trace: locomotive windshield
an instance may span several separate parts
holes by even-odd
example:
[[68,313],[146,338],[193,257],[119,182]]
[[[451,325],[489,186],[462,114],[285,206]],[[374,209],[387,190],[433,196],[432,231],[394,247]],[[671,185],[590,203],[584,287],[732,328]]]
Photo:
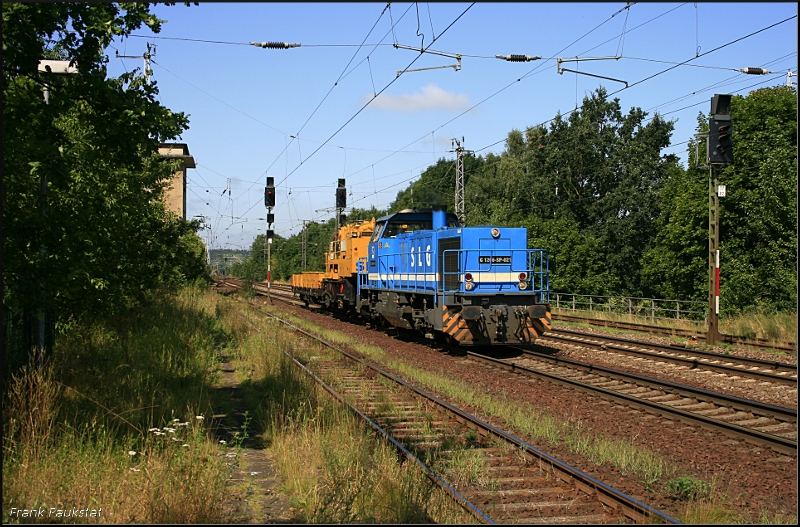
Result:
[[407,221],[389,222],[383,237],[386,238],[394,238],[396,235],[409,232],[415,232],[419,230],[432,230],[432,222],[429,220],[419,220],[411,221],[405,220]]
[[376,227],[374,231],[370,240],[370,243],[374,243],[379,239],[384,228],[386,224],[385,223],[381,223],[376,226]]

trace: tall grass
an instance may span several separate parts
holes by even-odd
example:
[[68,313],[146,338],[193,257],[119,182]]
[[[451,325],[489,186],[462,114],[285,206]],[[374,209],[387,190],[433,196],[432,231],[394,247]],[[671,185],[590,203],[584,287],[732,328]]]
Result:
[[[42,370],[29,366],[15,373],[5,385],[3,420],[3,521],[55,521],[49,509],[103,509],[97,518],[69,517],[57,521],[116,523],[189,523],[222,521],[222,501],[226,471],[216,455],[218,447],[211,439],[200,416],[209,411],[209,392],[215,377],[215,352],[230,339],[215,322],[213,293],[191,287],[178,295],[153,299],[150,303],[115,319],[63,325],[55,347]],[[10,515],[12,509],[40,508],[47,510],[44,518],[22,518]]]
[[[719,327],[721,333],[750,338],[763,338],[780,342],[797,342],[797,312],[767,312],[757,309],[733,315],[721,315]],[[554,308],[553,313],[620,322],[626,322],[642,324],[648,324],[653,323],[648,319],[644,319],[626,314],[598,310],[588,311],[575,311]],[[703,321],[695,321],[687,319],[681,319],[659,318],[655,324],[665,327],[690,331],[700,334],[707,332],[707,324]]]
[[[376,436],[366,424],[322,390],[281,351],[313,357],[317,360],[334,358],[334,354],[302,339],[272,322],[253,317],[248,321],[260,329],[260,333],[251,330],[249,335],[238,342],[235,360],[236,369],[245,373],[241,385],[248,408],[252,408],[257,428],[272,452],[283,481],[283,488],[299,511],[300,520],[311,523],[473,523],[474,519],[457,505],[414,464],[404,461],[395,448]],[[225,320],[231,333],[248,325],[241,318],[229,313]]]
[[771,525],[784,524],[797,525],[797,512],[775,511],[774,504],[768,502],[758,503],[758,510],[753,512],[755,516],[751,521],[733,507],[731,497],[720,491],[718,478],[713,477],[711,482],[706,482],[690,476],[682,476],[668,482],[667,491],[678,499],[683,502],[678,519],[687,524],[721,524],[725,525],[749,523]]
[[646,486],[652,486],[664,477],[672,474],[675,470],[663,456],[649,449],[637,446],[632,440],[611,438],[591,429],[584,423],[571,416],[553,415],[524,402],[512,400],[501,394],[490,394],[478,387],[474,387],[459,380],[426,370],[389,356],[382,350],[373,346],[353,343],[351,338],[335,331],[321,328],[306,320],[289,315],[282,315],[299,326],[323,336],[330,342],[350,345],[365,356],[381,363],[397,372],[405,378],[425,388],[452,398],[462,404],[479,407],[487,414],[498,417],[527,436],[551,444],[564,444],[573,452],[582,455],[598,465],[609,463],[619,468],[624,475],[629,472],[638,476]]
[[780,342],[797,342],[797,312],[786,312],[768,313],[761,310],[755,310],[748,313],[720,318],[720,331],[723,333],[752,338],[757,337]]

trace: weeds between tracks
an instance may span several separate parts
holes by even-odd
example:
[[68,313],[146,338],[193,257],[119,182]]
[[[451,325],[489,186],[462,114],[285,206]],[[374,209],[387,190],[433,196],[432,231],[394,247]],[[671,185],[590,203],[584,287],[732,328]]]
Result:
[[[796,515],[770,511],[767,503],[758,513],[758,518],[745,518],[732,504],[732,498],[722,493],[715,481],[707,488],[692,476],[680,474],[681,470],[666,457],[647,448],[636,445],[632,439],[607,437],[568,415],[552,415],[529,404],[508,398],[503,394],[491,394],[459,380],[425,370],[386,353],[380,348],[355,342],[352,337],[335,330],[324,328],[306,319],[276,308],[270,308],[276,315],[332,343],[350,347],[369,359],[389,369],[422,388],[451,398],[456,405],[468,405],[482,408],[486,414],[501,418],[512,427],[521,431],[524,436],[542,440],[552,445],[563,444],[571,451],[598,465],[609,464],[618,467],[621,473],[635,475],[647,489],[656,494],[671,495],[678,499],[680,511],[677,518],[689,523],[723,523],[751,521],[755,523],[796,523]],[[695,481],[707,492],[688,494],[679,483],[675,489],[675,481],[682,482],[688,479]]]
[[[312,523],[431,523],[463,523],[475,521],[433,483],[415,464],[402,462],[395,447],[377,438],[368,426],[331,397],[283,353],[316,357],[328,356],[330,351],[297,337],[295,333],[270,320],[250,315],[247,321],[232,315],[237,307],[227,302],[225,320],[231,324],[231,332],[238,336],[247,332],[250,336],[241,340],[231,361],[240,375],[240,384],[247,407],[252,408],[256,428],[273,455],[284,483],[284,489],[297,509],[300,520]],[[248,329],[254,325],[260,332]]]

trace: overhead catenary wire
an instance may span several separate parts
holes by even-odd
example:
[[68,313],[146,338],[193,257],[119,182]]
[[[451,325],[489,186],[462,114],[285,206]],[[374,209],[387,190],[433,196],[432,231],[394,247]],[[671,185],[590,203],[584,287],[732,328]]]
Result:
[[[726,43],[697,56],[676,64],[657,73],[635,82],[608,95],[609,97],[615,94],[651,79],[687,63],[687,62],[714,52],[740,41],[753,36],[797,17],[797,14],[760,29],[749,34]],[[496,145],[505,140],[503,139],[480,149],[474,151],[479,152]],[[536,125],[540,126],[553,120],[552,118]]]
[[[690,66],[696,67],[700,67],[697,65],[691,64],[687,64]],[[374,163],[371,164],[374,165]],[[353,167],[356,168],[358,167]]]
[[[521,77],[514,80],[471,107],[433,130],[424,134],[424,135],[376,162],[372,165],[382,162],[396,154],[403,151],[407,148],[425,138],[430,134],[439,130],[501,93],[530,75],[530,74],[541,66],[538,66]],[[552,59],[608,22],[625,9],[625,7],[610,16],[604,21],[590,30],[555,54],[546,60]],[[349,175],[352,176],[369,168],[369,165]],[[636,27],[638,28],[648,23],[658,17],[656,17]],[[495,57],[483,57],[486,58],[497,58]]]
[[[220,99],[208,93],[178,76],[166,68],[159,64],[157,64],[171,74],[198,90],[223,104],[248,117],[282,134],[286,137],[291,137],[291,135],[257,119]],[[167,37],[153,37],[156,38],[161,38],[171,40],[183,40],[199,42],[249,45],[249,43],[239,42],[226,42],[187,38]],[[490,99],[505,90],[501,89],[479,103],[443,125],[433,131],[439,130],[439,129],[465,114]],[[369,45],[371,46],[374,44],[365,44],[323,44],[303,45],[306,47],[335,47],[350,46],[361,47],[365,45]],[[628,5],[610,16],[607,20],[591,30],[574,42],[574,43],[579,41],[602,25],[628,7]],[[674,8],[637,26],[628,32],[631,32],[641,27],[654,20],[671,12],[678,8]],[[463,56],[467,57],[484,58],[488,59],[495,58],[491,56],[469,55],[464,54]],[[411,143],[398,151],[396,149],[393,153],[403,152],[412,153],[405,150],[409,146],[414,143]],[[370,151],[382,151],[380,150],[359,149],[352,147],[345,147],[353,150]],[[409,6],[398,21],[398,23],[409,10],[411,6]],[[318,142],[306,138],[305,141],[319,144]],[[373,46],[378,46],[382,45],[389,46],[393,44],[386,44],[378,43]],[[130,35],[137,37],[144,38],[147,36],[139,35]],[[508,88],[516,82],[516,81],[505,87]],[[284,153],[282,151],[279,155],[279,157]],[[393,30],[395,24],[393,24],[392,29]],[[386,160],[385,158],[380,161]],[[419,141],[419,139],[413,142]]]
[[[737,90],[737,92],[743,91],[750,88],[760,85],[769,83],[779,78],[780,76],[774,77]],[[374,193],[365,195],[365,197],[372,195],[376,195],[381,192],[410,180],[414,178],[412,177],[395,184],[375,192]],[[766,66],[772,63],[777,61],[782,60],[796,53],[792,53],[778,58],[763,65]],[[674,144],[666,148],[670,148],[682,145],[688,143],[688,140],[683,142]],[[690,105],[689,107],[694,106],[705,103],[707,101],[702,101],[694,105]],[[497,143],[502,142],[506,139],[504,139],[493,144],[499,144]],[[681,109],[670,112],[666,113],[673,113],[676,111],[682,110]],[[356,201],[362,201],[360,200],[366,198],[360,198]],[[482,150],[488,147],[484,147]],[[485,169],[486,167],[482,167]],[[681,108],[684,109],[686,108]],[[494,145],[489,145],[492,146]]]
[[608,95],[612,96],[622,91],[652,79],[700,57],[704,56],[746,39],[784,23],[797,18],[797,14],[753,32],[749,34],[726,43],[701,54],[697,55],[654,74],[644,78],[614,92]]
[[[311,115],[306,121],[301,128],[301,132],[305,126],[313,115],[331,92],[336,85],[342,80],[348,76],[350,72],[354,71],[355,68],[366,60],[368,60],[369,54],[361,62],[348,72],[346,71],[348,66],[350,65],[357,54],[358,49],[348,63],[343,72],[325,96]],[[289,145],[287,144],[284,149],[284,150],[279,153],[273,161],[267,168],[262,175],[266,175],[275,163],[286,150]],[[381,15],[372,28],[365,39],[366,40],[374,29],[388,7],[391,15],[391,10],[390,5],[387,5],[382,12]],[[382,37],[381,41],[388,36],[389,32],[393,32],[395,24],[392,20],[392,25],[389,31]],[[410,5],[403,14],[398,20],[397,23],[399,23],[405,16],[412,6]],[[366,44],[362,44],[358,45],[359,49]],[[294,141],[294,136],[289,135],[289,137],[293,137]],[[377,47],[377,45],[374,46]],[[373,89],[374,91],[374,86]]]
[[[306,161],[312,157],[326,144],[354,119],[373,101],[382,93],[398,80],[401,76],[399,75],[391,80],[380,92],[364,105],[332,134],[328,139],[309,156],[307,157]],[[474,1],[449,25],[437,36],[437,39],[443,35],[475,5]],[[404,69],[408,69],[424,54],[421,53],[411,61]],[[301,163],[287,175],[281,183],[293,175],[302,164]],[[436,40],[434,39],[429,46],[433,44]]]
[[[430,133],[433,133],[442,128],[473,109],[506,89],[517,82],[522,79],[518,79],[513,82],[457,116],[442,125],[431,132],[426,133],[425,135],[402,148],[393,152],[388,156],[370,165],[374,167],[374,165],[381,162],[398,153],[403,151],[407,148],[425,137]],[[610,20],[623,10],[620,10],[613,14],[605,21],[589,31],[566,47],[562,51],[581,40]],[[632,31],[674,10],[674,8],[666,13],[664,13],[647,21],[632,29]],[[361,172],[370,166],[364,168],[351,174],[350,177]],[[489,146],[493,146],[506,140],[504,139]]]

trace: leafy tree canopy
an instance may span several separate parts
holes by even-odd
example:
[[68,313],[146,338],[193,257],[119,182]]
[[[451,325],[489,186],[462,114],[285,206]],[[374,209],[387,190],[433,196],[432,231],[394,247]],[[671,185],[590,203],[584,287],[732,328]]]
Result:
[[[582,106],[567,116],[557,114],[549,125],[510,131],[502,154],[464,155],[467,225],[491,224],[528,227],[529,246],[550,250],[551,290],[578,294],[639,296],[706,301],[708,285],[708,171],[697,169],[694,140],[689,140],[690,166],[681,167],[676,156],[660,154],[671,142],[673,123],[634,107],[624,114],[618,99],[610,100],[602,87],[583,100]],[[792,309],[796,306],[797,270],[797,153],[796,92],[786,88],[768,88],[732,99],[735,164],[720,173],[720,181],[728,185],[728,197],[722,201],[721,231],[723,311],[737,311],[754,305],[774,309]],[[441,158],[422,173],[420,178],[399,193],[387,212],[444,204],[454,210],[455,161]],[[285,240],[276,240],[273,267],[283,279],[300,270],[300,234]],[[308,270],[322,270],[322,253],[333,235],[333,220],[324,229],[316,226],[308,231]],[[381,216],[384,211],[351,211],[349,221]],[[697,131],[707,131],[707,116],[699,114]],[[258,241],[253,245],[254,255],[260,251]]]
[[[208,274],[197,234],[198,222],[187,222],[166,211],[162,203],[163,189],[177,166],[158,154],[158,144],[176,139],[188,126],[187,115],[170,111],[158,102],[156,84],[149,84],[135,71],[117,78],[107,78],[104,50],[114,36],[124,36],[145,25],[158,33],[163,22],[150,13],[148,3],[3,3],[3,119],[4,141],[3,170],[3,233],[5,306],[38,312],[53,308],[61,316],[105,312],[127,302],[140,300],[148,290]],[[45,58],[67,59],[78,67],[78,74],[61,75],[38,72],[38,63]],[[49,104],[42,97],[45,85],[49,92]]]
[[[734,96],[731,102],[734,164],[718,172],[719,182],[727,186],[727,196],[720,200],[721,308],[722,312],[734,312],[757,306],[768,310],[797,308],[797,93],[787,86],[757,89],[746,96]],[[660,197],[663,214],[659,219],[656,245],[644,255],[644,275],[658,293],[678,298],[706,300],[708,292],[708,211],[709,173],[707,169],[698,169],[694,157],[695,143],[689,143],[690,165],[685,174],[677,174],[666,186]],[[697,132],[707,132],[707,116],[699,114]]]

